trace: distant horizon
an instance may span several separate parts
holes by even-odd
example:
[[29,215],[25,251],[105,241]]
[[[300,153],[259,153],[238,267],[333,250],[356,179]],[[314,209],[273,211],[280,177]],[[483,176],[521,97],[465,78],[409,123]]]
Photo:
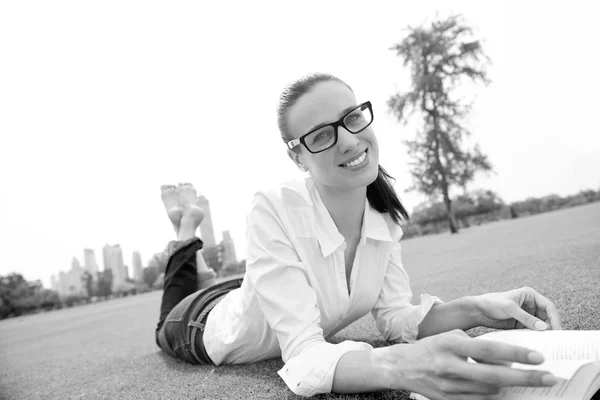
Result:
[[[600,192],[600,183],[598,189],[589,188],[580,190],[574,193],[563,195],[559,195],[555,193],[551,193],[543,196],[531,196],[526,198],[522,200],[518,200],[510,202],[504,202],[507,206],[519,202],[526,201],[532,199],[538,199],[545,198],[551,196],[556,195],[562,198],[573,196],[587,190],[592,190],[595,192]],[[123,257],[124,261],[124,265],[127,267],[128,275],[129,277],[133,273],[130,268],[132,268],[131,264],[125,262],[125,257]],[[98,272],[102,272],[106,271],[106,269],[103,262],[99,264],[97,261]],[[144,268],[148,267],[148,263],[154,256],[154,255],[160,253],[158,252],[152,254],[142,266]],[[47,288],[46,284],[41,278],[33,279],[28,279],[22,274],[26,280],[31,281],[40,280],[44,288]],[[239,257],[240,252],[236,249],[237,262],[240,262],[246,259],[244,255],[243,259]],[[85,270],[85,267],[78,256],[72,256],[80,262],[80,266]],[[103,247],[107,245],[111,246],[122,245],[119,243],[109,243],[104,243]],[[67,270],[60,270],[52,275],[58,276],[59,272],[68,272],[71,268]],[[90,247],[85,247],[81,249],[82,253],[85,249],[95,249]],[[132,250],[131,252],[132,254],[137,251],[139,252],[139,250]],[[51,287],[51,283],[49,283],[48,288],[52,289]],[[504,201],[500,195],[497,192],[500,198]],[[413,212],[410,212],[409,215],[413,215]],[[414,212],[416,206],[412,208]],[[7,273],[9,274],[4,274],[4,276],[10,274],[11,272]],[[484,187],[480,189],[486,190]],[[94,255],[97,253],[94,250]],[[473,191],[469,191],[470,194]],[[12,271],[17,273],[17,271]],[[452,199],[453,201],[456,199]]]

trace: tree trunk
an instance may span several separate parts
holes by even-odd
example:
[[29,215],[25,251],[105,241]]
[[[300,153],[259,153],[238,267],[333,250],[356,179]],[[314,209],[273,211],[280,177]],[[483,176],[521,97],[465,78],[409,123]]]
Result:
[[452,209],[451,200],[449,196],[448,182],[446,176],[446,171],[441,161],[441,151],[439,141],[439,125],[437,117],[437,111],[433,109],[433,121],[435,132],[435,156],[438,169],[441,179],[441,187],[443,196],[443,200],[446,207],[447,216],[451,233],[454,234],[458,232],[457,224]]
[[452,208],[451,200],[450,200],[449,196],[447,182],[446,184],[444,177],[443,180],[442,185],[443,197],[444,203],[446,207],[447,214],[450,230],[452,234],[458,233],[458,229]]

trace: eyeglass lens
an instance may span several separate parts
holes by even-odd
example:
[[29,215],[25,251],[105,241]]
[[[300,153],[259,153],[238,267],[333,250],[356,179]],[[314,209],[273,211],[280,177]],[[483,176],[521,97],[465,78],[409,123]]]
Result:
[[[327,125],[313,132],[309,135],[305,137],[305,143],[310,151],[316,152],[325,150],[332,146],[336,140],[336,135],[335,128],[331,125]],[[367,127],[372,122],[372,115],[369,106],[365,105],[354,110],[344,117],[343,124],[348,131],[352,133],[358,133]]]

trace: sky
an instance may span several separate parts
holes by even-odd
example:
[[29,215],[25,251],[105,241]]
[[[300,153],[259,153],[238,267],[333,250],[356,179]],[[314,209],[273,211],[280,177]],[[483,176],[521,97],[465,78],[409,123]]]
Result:
[[491,61],[488,71],[491,85],[465,85],[460,89],[475,106],[466,124],[473,133],[470,144],[478,143],[493,165],[495,174],[478,177],[471,187],[495,190],[506,203],[549,194],[569,195],[584,189],[600,189],[600,130],[597,125],[600,60],[597,41],[600,31],[596,18],[600,7],[589,1],[468,2],[460,1],[281,1],[166,2],[125,0],[93,2],[59,1],[0,2],[0,254],[0,276],[16,271],[29,280],[40,279],[48,287],[51,275],[69,269],[73,256],[83,263],[83,248],[94,248],[101,270],[103,245],[121,244],[126,264],[131,267],[132,252],[140,250],[144,264],[174,236],[160,199],[160,184],[190,182],[209,200],[217,239],[225,229],[231,232],[239,259],[245,259],[245,217],[254,192],[303,175],[287,156],[276,125],[275,109],[280,90],[289,82],[309,72],[324,71],[342,78],[353,88],[359,102],[371,100],[375,116],[373,127],[379,142],[381,163],[396,180],[395,187],[408,210],[426,199],[420,194],[405,191],[411,184],[403,140],[415,138],[418,120],[401,126],[385,106],[390,95],[410,88],[409,71],[389,48],[404,38],[406,26],[415,26],[459,12],[474,29]]

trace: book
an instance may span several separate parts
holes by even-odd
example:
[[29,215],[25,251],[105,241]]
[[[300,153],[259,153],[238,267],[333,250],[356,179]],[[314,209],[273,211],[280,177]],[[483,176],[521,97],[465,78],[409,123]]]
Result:
[[[506,387],[493,399],[502,400],[583,400],[600,399],[600,331],[549,330],[545,331],[537,331],[525,329],[497,331],[481,335],[474,339],[496,341],[528,348],[539,352],[544,355],[545,361],[539,365],[529,365],[517,363],[512,364],[512,368],[546,370],[554,374],[558,379],[558,383],[551,387]],[[430,400],[418,393],[411,393],[411,399],[420,400]]]

